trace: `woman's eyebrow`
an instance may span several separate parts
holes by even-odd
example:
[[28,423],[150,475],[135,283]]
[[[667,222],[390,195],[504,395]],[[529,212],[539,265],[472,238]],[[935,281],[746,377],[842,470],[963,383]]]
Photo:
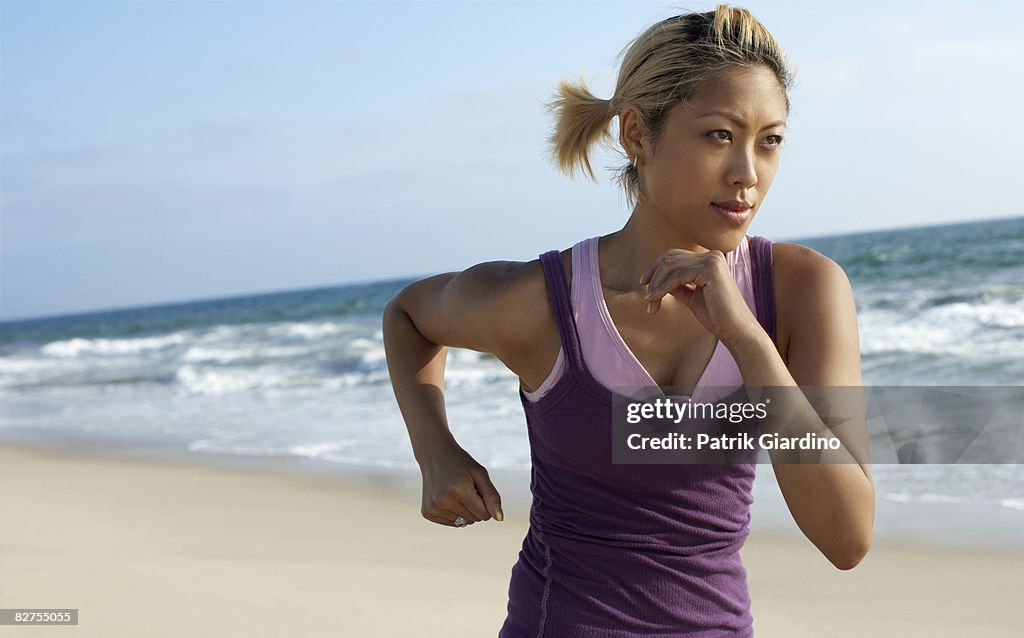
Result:
[[[695,116],[694,119],[700,119],[713,116],[720,116],[730,120],[731,121],[742,127],[746,127],[746,122],[741,116],[727,111],[716,110],[701,115]],[[781,126],[785,126],[786,122],[784,121],[776,121],[764,126],[761,130]]]

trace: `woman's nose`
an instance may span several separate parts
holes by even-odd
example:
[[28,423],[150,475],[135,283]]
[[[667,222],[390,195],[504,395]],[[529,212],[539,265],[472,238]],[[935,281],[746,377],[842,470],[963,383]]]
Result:
[[745,188],[750,188],[757,184],[757,172],[754,153],[753,149],[740,149],[738,148],[735,153],[730,166],[729,182],[733,185]]

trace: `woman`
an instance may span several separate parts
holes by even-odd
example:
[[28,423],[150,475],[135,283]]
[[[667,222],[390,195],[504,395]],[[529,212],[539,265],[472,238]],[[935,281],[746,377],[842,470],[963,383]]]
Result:
[[[745,571],[738,556],[747,532],[754,465],[613,465],[608,437],[612,388],[630,386],[860,386],[861,382],[855,307],[849,282],[837,264],[808,248],[745,236],[774,179],[788,111],[789,70],[773,37],[747,10],[721,6],[712,12],[683,14],[653,25],[628,47],[611,100],[596,99],[584,87],[563,83],[553,107],[558,119],[552,141],[560,167],[570,174],[582,167],[593,177],[587,153],[591,143],[609,139],[608,124],[618,116],[619,142],[629,162],[619,173],[633,212],[621,230],[527,262],[493,262],[415,282],[400,292],[385,310],[384,333],[391,378],[423,477],[422,516],[438,524],[459,527],[503,516],[499,496],[485,469],[458,445],[447,428],[442,385],[447,345],[492,353],[520,378],[533,458],[531,524],[511,577],[508,611],[500,636],[745,636],[753,633]],[[872,537],[874,498],[870,467],[865,463],[789,465],[772,461],[778,482],[798,526],[836,567],[850,570],[866,554]]]

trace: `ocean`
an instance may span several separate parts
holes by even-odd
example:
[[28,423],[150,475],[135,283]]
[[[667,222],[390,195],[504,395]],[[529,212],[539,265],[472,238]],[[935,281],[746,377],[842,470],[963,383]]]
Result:
[[[412,279],[162,305],[0,323],[0,441],[62,441],[136,454],[235,459],[258,464],[261,459],[304,458],[319,470],[408,475],[417,471],[411,447],[390,386],[382,340],[381,313],[387,301]],[[864,385],[949,386],[1024,386],[1024,217],[990,221],[803,239],[783,239],[809,246],[841,264],[852,282],[857,303]],[[899,524],[878,527],[896,536],[935,537],[932,520],[949,521],[951,511],[986,520],[988,541],[1024,549],[1024,465],[879,465],[874,468],[880,512],[893,512]],[[447,411],[451,429],[460,443],[486,467],[519,476],[527,487],[530,454],[516,378],[493,356],[452,348],[446,370]],[[791,526],[769,466],[759,466],[755,495],[768,525]],[[963,530],[939,542],[968,542],[973,532],[969,522],[959,521]]]

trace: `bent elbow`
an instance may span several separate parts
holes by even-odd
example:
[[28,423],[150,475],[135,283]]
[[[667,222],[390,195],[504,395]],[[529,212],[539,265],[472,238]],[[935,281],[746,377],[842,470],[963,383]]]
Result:
[[830,562],[838,569],[842,571],[848,571],[853,569],[859,564],[863,557],[863,555],[859,556],[852,555],[848,557],[830,557]]
[[855,542],[848,543],[838,551],[835,551],[825,557],[838,569],[844,571],[849,571],[856,567],[862,561],[869,551],[871,544],[871,537],[868,536]]
[[382,326],[386,335],[390,328],[389,324],[404,319],[411,320],[407,307],[410,284],[397,293],[387,302],[382,313]]
[[394,297],[386,304],[381,316],[383,337],[386,348],[392,331],[393,323],[401,312],[405,312],[401,308],[398,301],[398,296]]

